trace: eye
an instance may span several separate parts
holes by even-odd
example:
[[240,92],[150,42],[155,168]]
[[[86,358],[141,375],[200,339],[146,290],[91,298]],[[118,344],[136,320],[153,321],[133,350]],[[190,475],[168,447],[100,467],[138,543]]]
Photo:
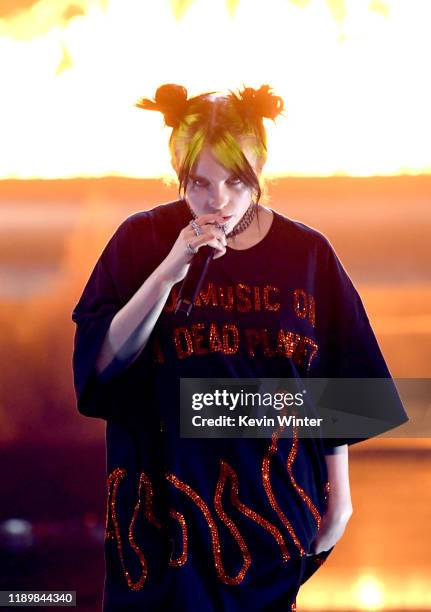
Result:
[[205,180],[198,178],[193,178],[192,181],[193,186],[198,187],[205,187],[207,183],[206,182]]
[[232,176],[227,182],[231,185],[240,185],[242,182],[240,178],[236,176]]

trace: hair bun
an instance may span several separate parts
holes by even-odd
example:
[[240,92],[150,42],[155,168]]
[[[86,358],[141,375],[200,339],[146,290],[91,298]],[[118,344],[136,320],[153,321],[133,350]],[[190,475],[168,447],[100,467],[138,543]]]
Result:
[[188,94],[186,88],[180,85],[174,84],[164,84],[157,89],[155,96],[154,101],[146,98],[142,98],[134,105],[140,108],[159,111],[163,113],[166,125],[170,127],[177,127],[184,115],[187,105],[187,98]]
[[250,87],[245,87],[239,94],[239,98],[245,115],[255,118],[258,117],[260,118],[265,117],[274,120],[284,109],[284,104],[282,98],[273,94],[269,85],[263,85],[257,90]]

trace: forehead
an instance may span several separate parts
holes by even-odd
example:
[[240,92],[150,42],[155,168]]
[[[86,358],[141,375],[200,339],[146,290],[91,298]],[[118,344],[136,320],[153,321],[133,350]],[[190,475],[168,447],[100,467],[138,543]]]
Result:
[[212,153],[210,149],[203,149],[199,156],[193,169],[192,174],[205,177],[224,178],[231,175],[231,171],[218,162],[218,161]]
[[[192,175],[198,175],[204,177],[211,177],[223,179],[232,175],[232,170],[223,165],[219,161],[214,155],[209,147],[205,147],[201,152],[191,172]],[[243,153],[248,160],[250,164],[256,172],[256,157],[250,145],[243,143],[242,150]]]

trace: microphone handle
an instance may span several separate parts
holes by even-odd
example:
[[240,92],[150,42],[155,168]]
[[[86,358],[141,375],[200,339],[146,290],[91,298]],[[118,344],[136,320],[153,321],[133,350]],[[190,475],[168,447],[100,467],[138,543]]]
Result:
[[190,266],[181,286],[176,305],[175,313],[182,312],[189,316],[194,304],[194,302],[198,295],[210,264],[217,250],[212,247],[205,245],[199,249],[192,259]]

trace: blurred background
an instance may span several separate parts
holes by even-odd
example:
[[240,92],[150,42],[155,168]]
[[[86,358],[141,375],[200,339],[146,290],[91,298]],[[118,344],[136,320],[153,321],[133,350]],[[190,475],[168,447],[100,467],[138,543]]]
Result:
[[[104,421],[79,416],[74,403],[71,364],[73,337],[72,310],[105,243],[125,216],[176,198],[177,193],[167,147],[169,132],[158,113],[144,113],[132,105],[140,95],[152,97],[160,83],[173,82],[186,86],[190,94],[269,83],[285,100],[287,115],[267,124],[269,156],[266,168],[266,205],[327,234],[359,291],[394,378],[431,378],[431,209],[431,90],[429,78],[431,3],[427,0],[204,0],[3,0],[0,4],[0,322],[0,465],[2,473],[0,516],[0,589],[76,590],[79,611],[100,610],[103,587],[103,549],[105,494]],[[326,563],[300,591],[298,611],[431,610],[431,459],[429,438],[401,438],[371,440],[352,447],[350,471],[354,513],[342,540]]]

